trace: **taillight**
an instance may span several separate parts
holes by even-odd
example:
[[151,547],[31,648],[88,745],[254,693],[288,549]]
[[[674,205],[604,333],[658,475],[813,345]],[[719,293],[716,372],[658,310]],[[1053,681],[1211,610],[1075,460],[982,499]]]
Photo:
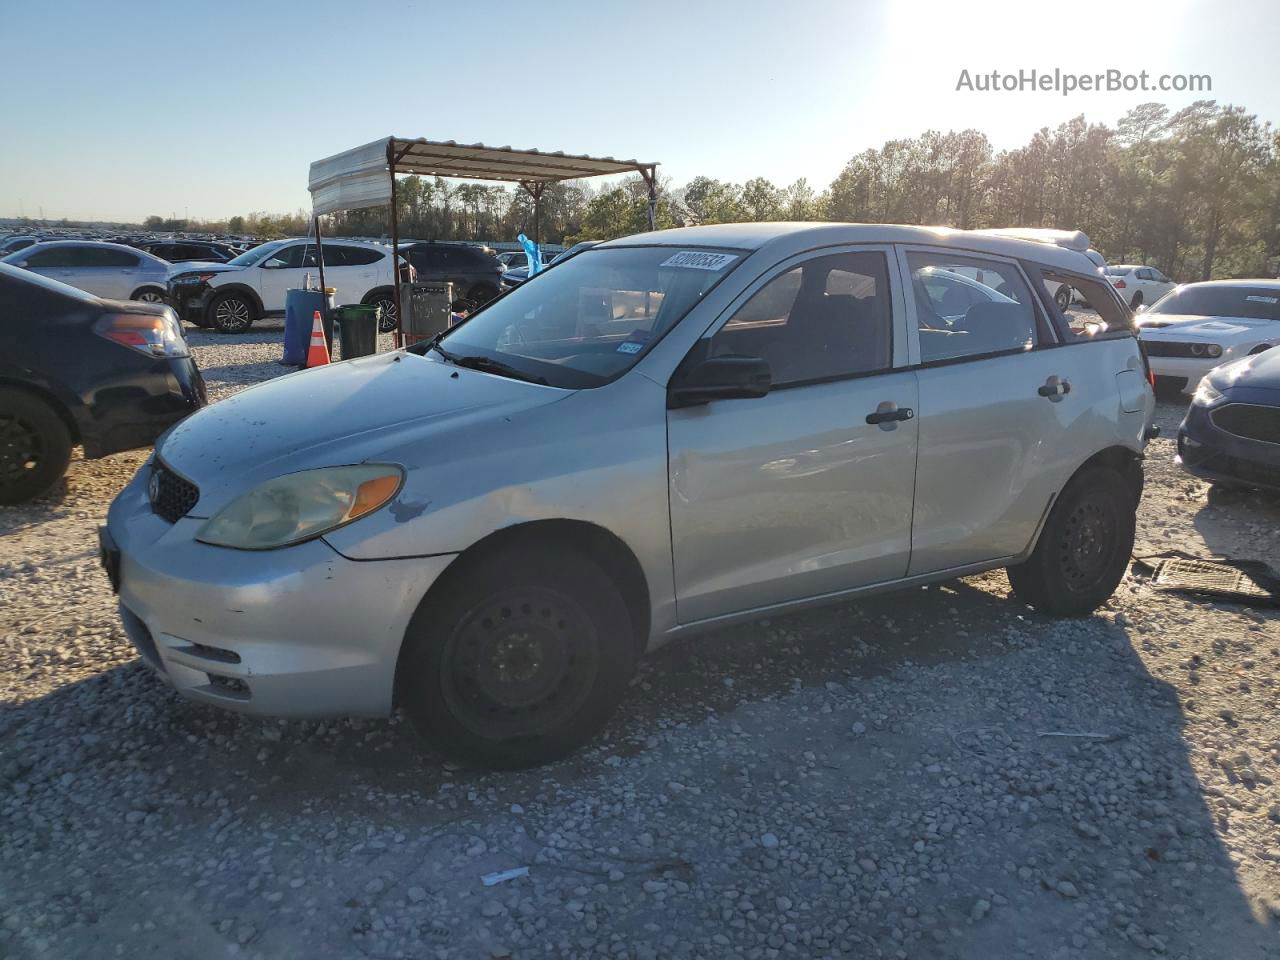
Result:
[[1125,280],[1121,279],[1114,282],[1116,289],[1122,289],[1126,288]]
[[105,314],[95,322],[94,329],[95,333],[122,346],[133,349],[152,357],[179,358],[189,356],[189,349],[176,318],[170,309],[157,314]]

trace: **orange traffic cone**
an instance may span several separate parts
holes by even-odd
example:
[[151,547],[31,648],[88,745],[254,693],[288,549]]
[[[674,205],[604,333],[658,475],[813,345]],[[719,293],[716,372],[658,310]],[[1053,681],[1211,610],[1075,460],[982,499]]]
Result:
[[305,366],[309,368],[329,364],[330,360],[327,342],[325,337],[320,310],[316,310],[314,314],[312,331]]

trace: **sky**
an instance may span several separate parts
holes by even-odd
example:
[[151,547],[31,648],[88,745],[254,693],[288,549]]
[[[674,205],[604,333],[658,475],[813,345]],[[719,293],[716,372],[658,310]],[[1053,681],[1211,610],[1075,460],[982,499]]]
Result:
[[[654,161],[675,186],[701,174],[735,182],[762,175],[782,186],[802,176],[821,191],[856,152],[930,129],[980,129],[999,150],[1025,144],[1034,131],[1078,116],[1111,124],[1138,102],[1160,100],[1174,109],[1201,98],[1244,106],[1271,123],[1280,123],[1280,4],[1272,0],[1186,0],[1047,3],[1010,0],[739,0],[472,4],[431,0],[303,0],[188,2],[181,0],[63,0],[57,4],[0,0],[5,85],[0,99],[0,216],[138,221],[149,214],[207,219],[310,208],[306,184],[310,161],[392,134]],[[1030,71],[1076,73],[1209,74],[1209,93],[956,90],[961,74]]]

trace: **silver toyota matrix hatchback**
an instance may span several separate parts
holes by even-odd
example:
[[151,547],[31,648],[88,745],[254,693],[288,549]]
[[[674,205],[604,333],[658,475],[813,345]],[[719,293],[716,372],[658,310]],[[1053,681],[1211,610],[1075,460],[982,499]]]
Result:
[[[200,411],[173,428],[111,508],[101,545],[126,627],[146,663],[186,698],[269,716],[388,715],[396,704],[440,751],[492,767],[533,765],[565,754],[597,734],[620,701],[639,655],[676,637],[756,616],[1004,567],[1017,597],[1051,616],[1084,616],[1106,601],[1124,574],[1132,543],[1153,394],[1127,307],[1080,249],[997,235],[904,226],[770,223],[683,228],[613,240],[564,261],[494,301],[433,342],[274,379]],[[1047,291],[1067,283],[1092,308],[1063,314]]]

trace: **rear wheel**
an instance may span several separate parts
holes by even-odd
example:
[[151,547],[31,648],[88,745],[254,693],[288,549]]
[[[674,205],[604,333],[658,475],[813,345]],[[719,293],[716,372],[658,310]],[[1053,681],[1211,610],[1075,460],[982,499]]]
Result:
[[1023,563],[1007,568],[1010,582],[1017,596],[1043,613],[1053,616],[1080,617],[1098,609],[1113,593],[1125,574],[1134,543],[1137,501],[1133,491],[1120,472],[1098,466],[1080,473],[1070,482],[1053,508],[1033,554]]
[[390,333],[397,329],[399,324],[394,295],[391,291],[387,290],[369,292],[361,302],[366,305],[381,307],[381,313],[378,324],[379,333]]
[[497,296],[498,292],[497,288],[488,284],[478,284],[472,287],[468,293],[468,299],[472,300],[477,306],[482,305]]
[[400,701],[414,729],[440,752],[487,767],[510,769],[537,765],[562,757],[589,741],[600,731],[620,701],[634,667],[636,648],[626,607],[615,584],[596,564],[575,550],[557,545],[516,545],[457,569],[421,604],[407,631],[397,677]]
[[21,390],[0,388],[0,504],[15,504],[37,496],[50,488],[64,475],[70,458],[72,442],[69,430],[57,412],[40,398]]
[[236,334],[246,332],[251,326],[256,318],[256,306],[247,295],[237,292],[229,292],[216,296],[209,305],[207,316],[210,325],[223,334]]

